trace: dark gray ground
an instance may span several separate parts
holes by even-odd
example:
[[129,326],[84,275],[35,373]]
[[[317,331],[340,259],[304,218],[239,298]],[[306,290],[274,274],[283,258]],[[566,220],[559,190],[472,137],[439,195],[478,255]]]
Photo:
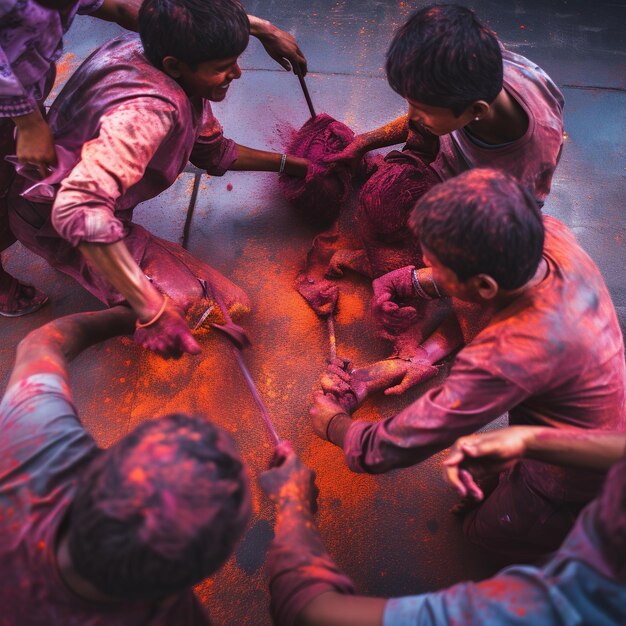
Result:
[[[364,593],[388,595],[427,591],[468,578],[482,578],[493,570],[487,559],[465,544],[457,521],[446,512],[455,499],[440,477],[440,456],[412,469],[376,478],[349,474],[338,450],[315,439],[306,420],[307,397],[323,367],[328,345],[323,327],[291,288],[313,233],[296,223],[278,192],[276,174],[230,173],[221,178],[202,179],[190,237],[190,250],[238,282],[251,296],[255,310],[245,323],[255,344],[246,359],[282,435],[292,439],[305,460],[317,470],[320,489],[320,525],[331,552]],[[623,25],[626,21],[626,3],[614,1],[481,1],[470,4],[509,47],[539,63],[565,92],[566,145],[545,210],[568,224],[600,267],[621,314],[626,306],[624,180],[625,101]],[[168,364],[121,339],[89,350],[71,368],[76,403],[86,424],[101,445],[109,445],[142,420],[173,410],[205,412],[232,432],[249,466],[253,483],[272,455],[268,438],[228,350],[218,337],[203,339],[204,355]],[[363,132],[403,113],[404,102],[388,88],[383,72],[384,52],[394,30],[418,3],[380,0],[249,1],[249,12],[267,18],[296,35],[310,62],[309,86],[315,106]],[[246,146],[282,150],[281,128],[288,124],[298,128],[309,116],[296,78],[279,69],[255,40],[242,58],[244,73],[224,103],[214,108],[228,135]],[[266,582],[262,565],[266,546],[271,537],[272,509],[255,487],[255,519],[237,553],[222,572],[201,588],[217,624],[268,625]],[[15,245],[6,255],[10,271],[49,292],[52,302],[35,316],[0,321],[3,383],[8,375],[16,343],[29,330],[64,313],[99,308],[99,303],[30,253]],[[386,355],[384,346],[370,340],[366,284],[347,285],[337,323],[339,351],[360,361]],[[166,193],[136,210],[136,219],[161,236],[179,242],[189,204],[193,173],[187,173]],[[118,33],[117,27],[78,17],[68,36],[59,74],[64,75],[101,42]],[[369,417],[390,415],[410,399],[380,400],[362,410]]]

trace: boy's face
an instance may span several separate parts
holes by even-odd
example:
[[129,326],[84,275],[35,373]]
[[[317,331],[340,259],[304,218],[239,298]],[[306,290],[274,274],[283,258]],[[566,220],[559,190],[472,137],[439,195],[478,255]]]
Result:
[[474,118],[474,112],[473,107],[468,107],[459,117],[455,116],[452,110],[447,108],[428,105],[407,98],[407,102],[409,106],[408,113],[409,121],[417,124],[436,136],[442,136],[448,134],[465,126],[471,122]]
[[241,70],[238,64],[238,56],[229,58],[202,62],[193,70],[185,63],[179,62],[178,68],[180,75],[176,78],[185,91],[190,96],[195,96],[216,102],[224,100],[231,82],[241,77]]
[[460,281],[457,275],[453,270],[442,264],[436,256],[422,244],[423,260],[426,266],[432,268],[433,279],[437,285],[441,286],[449,296],[453,296],[463,301],[481,303],[491,300],[496,296],[499,290],[496,282],[490,277],[482,274],[477,276],[471,277],[465,281]]

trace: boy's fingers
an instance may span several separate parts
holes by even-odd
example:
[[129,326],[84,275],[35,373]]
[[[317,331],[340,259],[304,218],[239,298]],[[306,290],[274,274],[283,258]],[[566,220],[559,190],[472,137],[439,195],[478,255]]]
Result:
[[448,481],[452,486],[459,493],[461,497],[467,497],[467,490],[465,486],[459,476],[459,471],[457,466],[453,467],[449,467],[445,469],[445,476]]
[[459,464],[463,460],[464,456],[463,449],[453,447],[450,452],[447,458],[443,461],[443,465],[448,466],[454,466]]
[[482,491],[474,479],[470,472],[462,468],[459,472],[459,477],[462,482],[469,493],[475,500],[480,501],[484,500],[484,495]]

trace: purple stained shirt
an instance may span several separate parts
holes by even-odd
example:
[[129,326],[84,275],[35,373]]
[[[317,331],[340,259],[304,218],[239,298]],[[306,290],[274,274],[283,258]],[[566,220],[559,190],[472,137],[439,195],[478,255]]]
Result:
[[[440,149],[431,166],[442,180],[446,180],[472,168],[493,168],[502,170],[513,176],[533,192],[539,204],[543,204],[550,191],[553,174],[559,161],[563,139],[563,113],[564,99],[558,87],[542,69],[526,58],[502,48],[504,88],[526,113],[528,120],[528,129],[522,137],[512,142],[497,146],[487,146],[470,135],[464,128],[440,137]],[[422,140],[418,132],[410,126],[407,148],[414,142],[421,144]]]
[[2,577],[0,588],[0,624],[30,626],[210,626],[206,611],[190,589],[159,602],[126,602],[104,605],[92,603],[77,596],[67,587],[61,577],[56,563],[55,544],[59,527],[65,520],[74,496],[80,475],[99,452],[93,440],[80,423],[65,380],[57,375],[39,374],[21,380],[8,390],[0,406],[0,570]]
[[626,622],[626,586],[617,579],[602,553],[603,549],[596,527],[599,507],[596,500],[581,513],[576,525],[554,556],[543,567],[515,566],[504,569],[492,578],[478,583],[465,582],[441,591],[392,599],[387,602],[384,613],[383,626],[523,626],[530,624],[534,626],[623,626]]
[[[546,235],[544,254],[549,270],[544,280],[494,317],[457,356],[444,383],[429,391],[397,415],[376,423],[357,420],[349,428],[343,445],[348,466],[355,471],[377,473],[418,463],[451,444],[459,437],[477,430],[508,411],[510,423],[565,428],[591,428],[623,431],[626,425],[624,343],[614,307],[599,270],[568,229],[555,218],[544,216]],[[587,502],[596,494],[603,478],[593,472],[552,466],[527,459],[524,466],[533,476],[533,488],[552,501],[581,504]]]
[[14,117],[28,114],[36,109],[38,102],[45,100],[52,85],[55,75],[55,62],[61,55],[63,48],[63,36],[71,26],[76,14],[91,14],[101,7],[103,0],[80,0],[70,3],[67,8],[60,10],[45,8],[33,0],[0,0],[0,117]]

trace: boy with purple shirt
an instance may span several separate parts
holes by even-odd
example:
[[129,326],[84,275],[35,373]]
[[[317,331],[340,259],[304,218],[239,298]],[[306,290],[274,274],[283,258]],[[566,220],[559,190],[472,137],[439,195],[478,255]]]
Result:
[[210,626],[208,613],[191,588],[213,573],[225,562],[250,518],[249,488],[243,465],[230,436],[205,418],[175,414],[147,421],[105,451],[98,448],[78,418],[68,386],[67,362],[90,345],[114,336],[131,332],[136,318],[128,307],[116,307],[95,313],[84,313],[58,319],[29,334],[18,346],[16,361],[0,409],[0,566],[0,613],[3,623],[30,626],[74,625],[87,626]]
[[[420,345],[409,359],[388,359],[372,366],[351,370],[342,362],[332,363],[322,382],[323,389],[332,395],[319,393],[311,413],[316,434],[342,447],[351,470],[376,473],[416,464],[451,444],[458,436],[475,431],[508,411],[510,424],[541,425],[556,428],[623,430],[626,387],[623,339],[610,295],[595,264],[577,243],[570,231],[554,218],[541,216],[533,195],[511,177],[496,171],[475,169],[439,185],[426,194],[416,207],[409,223],[420,240],[429,267],[417,270],[411,265],[379,279],[378,314],[396,327],[404,319],[414,319],[422,301],[448,295],[470,304],[484,319],[483,327],[466,346],[454,313]],[[532,558],[557,548],[579,510],[597,494],[602,478],[592,472],[564,469],[533,461],[525,461],[503,475],[483,505],[465,518],[465,530],[471,539],[489,549],[519,558]],[[436,375],[436,362],[460,348],[446,380],[397,415],[375,423],[349,419],[350,415],[370,393],[384,388],[394,393]]]
[[[78,2],[63,0],[27,0],[23,2],[12,0],[0,0],[0,109],[0,252],[12,245],[16,239],[9,226],[6,206],[8,189],[15,174],[14,166],[5,160],[5,156],[14,154],[21,171],[30,169],[39,179],[50,175],[50,168],[58,166],[58,157],[51,131],[46,121],[43,105],[53,85],[56,73],[55,62],[62,53],[64,33],[68,30],[76,14],[90,14],[108,21],[113,21],[130,30],[136,30],[139,4],[133,0],[127,3],[116,0],[82,0]],[[270,56],[287,69],[298,64],[306,74],[306,62],[293,37],[264,20],[249,15],[250,33],[260,39]],[[38,310],[47,301],[47,297],[34,287],[22,284],[6,272],[0,264],[0,315],[10,317],[24,315]],[[17,128],[17,143],[13,137]]]
[[[209,301],[205,308],[219,322],[220,295],[228,309],[246,307],[245,295],[218,274],[217,282],[226,283],[235,296],[229,299],[207,272],[218,273],[198,261],[187,261],[180,246],[169,244],[170,255],[156,259],[157,270],[146,267],[146,252],[163,244],[131,221],[135,206],[171,186],[189,161],[217,176],[228,170],[285,171],[295,176],[305,175],[307,166],[305,159],[250,149],[224,137],[208,101],[223,101],[232,82],[242,75],[237,60],[247,45],[250,32],[249,18],[236,0],[176,0],[167,4],[149,0],[142,4],[139,17],[140,36],[125,35],[112,40],[93,53],[72,76],[51,107],[49,119],[59,154],[59,167],[55,173],[34,185],[18,180],[11,189],[10,223],[22,243],[74,278],[109,306],[125,301],[138,313],[138,327],[135,338],[140,344],[170,357],[200,351],[185,320],[190,298],[181,303],[171,292],[180,290],[171,263],[186,265],[204,287],[203,299]],[[199,311],[194,324],[207,317]],[[200,273],[193,266],[204,265]]]

